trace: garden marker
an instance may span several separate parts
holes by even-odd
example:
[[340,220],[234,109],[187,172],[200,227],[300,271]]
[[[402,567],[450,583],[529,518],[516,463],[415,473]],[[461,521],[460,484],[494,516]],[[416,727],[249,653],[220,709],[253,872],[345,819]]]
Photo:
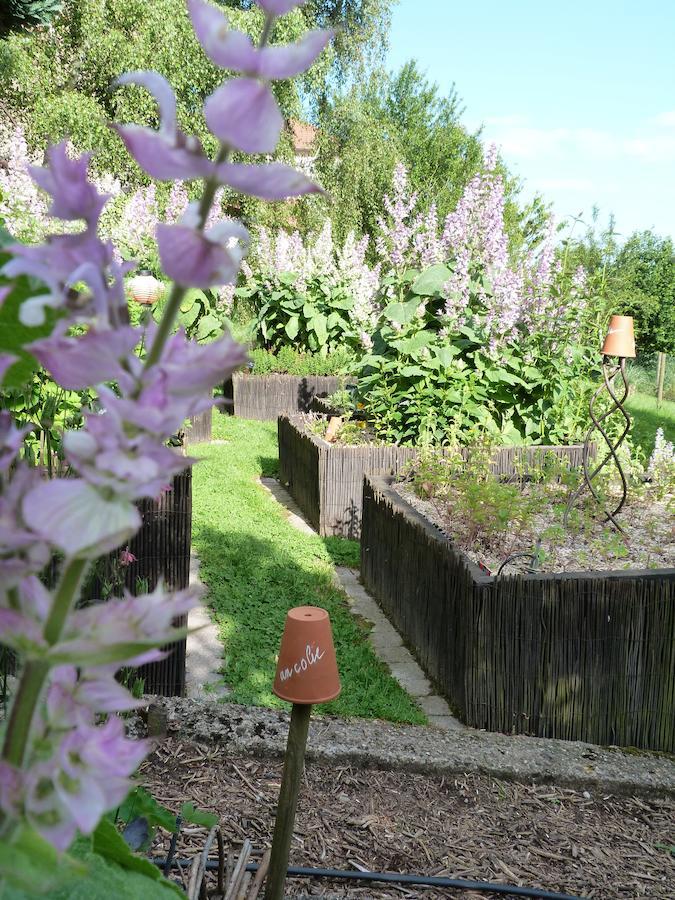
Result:
[[288,611],[280,648],[273,691],[277,696],[293,704],[273,839],[269,872],[266,884],[265,900],[283,900],[285,883],[312,705],[327,702],[337,697],[341,690],[329,617],[326,611],[317,607],[303,606]]

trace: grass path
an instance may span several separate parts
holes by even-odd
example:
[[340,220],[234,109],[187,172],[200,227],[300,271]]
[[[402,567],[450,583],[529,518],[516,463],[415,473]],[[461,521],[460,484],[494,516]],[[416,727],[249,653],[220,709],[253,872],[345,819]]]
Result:
[[375,655],[366,638],[367,631],[350,613],[343,594],[332,582],[333,560],[354,564],[357,545],[351,542],[303,534],[288,523],[281,508],[256,481],[257,477],[276,473],[277,459],[276,424],[247,421],[214,413],[214,437],[228,443],[198,446],[195,453],[203,460],[194,468],[193,495],[193,544],[201,560],[200,576],[208,587],[207,597],[225,649],[224,679],[232,689],[231,700],[255,705],[286,706],[271,693],[276,656],[287,610],[298,605],[317,605],[327,609],[331,617],[343,690],[339,698],[323,707],[329,713],[346,716],[377,717],[397,722],[426,722],[423,714]]
[[630,397],[626,404],[627,409],[633,419],[632,434],[634,443],[640,445],[648,458],[653,449],[656,431],[658,427],[663,428],[666,439],[675,442],[675,402],[664,400],[661,406],[657,407],[656,397],[641,393],[637,393]]

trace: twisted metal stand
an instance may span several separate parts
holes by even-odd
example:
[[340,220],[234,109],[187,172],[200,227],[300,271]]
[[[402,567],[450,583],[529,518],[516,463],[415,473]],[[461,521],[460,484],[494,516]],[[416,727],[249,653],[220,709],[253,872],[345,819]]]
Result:
[[[627,482],[617,454],[617,450],[627,435],[630,428],[631,420],[623,405],[628,397],[628,383],[626,375],[626,362],[624,358],[609,373],[608,357],[604,356],[602,365],[604,382],[595,392],[589,404],[589,412],[593,423],[589,429],[584,443],[583,458],[584,480],[570,497],[564,515],[564,525],[567,526],[570,512],[587,486],[598,504],[602,507],[602,501],[591,482],[612,458],[621,478],[622,490],[621,500],[613,511],[603,510],[605,514],[605,521],[610,521],[624,535],[624,530],[616,518],[625,503],[627,494]],[[603,459],[592,472],[589,471],[590,447],[593,434],[596,430],[601,434],[609,449]],[[624,429],[614,444],[601,424],[618,410],[625,419]],[[612,399],[614,405],[597,418],[594,412],[594,404],[605,388]],[[614,390],[613,382],[620,373],[623,383],[623,395],[620,400]]]

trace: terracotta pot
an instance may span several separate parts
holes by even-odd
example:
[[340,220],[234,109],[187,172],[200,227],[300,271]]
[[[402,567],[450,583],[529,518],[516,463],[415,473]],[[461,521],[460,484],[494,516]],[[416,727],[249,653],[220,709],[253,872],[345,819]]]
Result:
[[155,303],[163,293],[164,287],[163,283],[146,271],[142,271],[129,280],[127,284],[128,289],[133,299],[140,304],[150,305]]
[[309,606],[293,608],[288,612],[281,644],[273,690],[278,697],[295,704],[314,704],[327,702],[337,697],[341,690],[329,616],[325,609]]
[[629,316],[612,315],[607,335],[602,350],[602,354],[606,356],[613,356],[625,358],[634,358],[636,355],[633,318]]

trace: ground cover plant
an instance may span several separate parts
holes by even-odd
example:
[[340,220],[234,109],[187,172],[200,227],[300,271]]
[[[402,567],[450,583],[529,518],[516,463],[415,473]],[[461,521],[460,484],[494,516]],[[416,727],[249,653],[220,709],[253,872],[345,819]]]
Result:
[[358,551],[353,542],[302,534],[287,521],[282,511],[255,480],[261,475],[277,471],[276,425],[219,417],[213,432],[226,443],[198,447],[201,463],[195,471],[193,485],[194,547],[200,559],[200,576],[208,587],[207,599],[224,645],[223,679],[232,690],[231,700],[276,707],[285,705],[273,695],[271,676],[287,609],[305,604],[322,606],[330,613],[343,690],[339,698],[324,707],[327,712],[349,716],[368,716],[404,722],[425,722],[425,717],[376,656],[367,640],[367,630],[351,615],[342,592],[335,586],[332,562],[355,564]]

